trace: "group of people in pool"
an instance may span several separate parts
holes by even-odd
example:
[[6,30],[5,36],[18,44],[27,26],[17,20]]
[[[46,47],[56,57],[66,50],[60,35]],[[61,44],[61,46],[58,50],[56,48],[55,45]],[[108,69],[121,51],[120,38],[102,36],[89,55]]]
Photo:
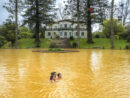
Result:
[[62,79],[62,74],[60,73],[57,74],[56,72],[51,72],[50,79],[51,82],[56,82],[56,80],[58,80]]

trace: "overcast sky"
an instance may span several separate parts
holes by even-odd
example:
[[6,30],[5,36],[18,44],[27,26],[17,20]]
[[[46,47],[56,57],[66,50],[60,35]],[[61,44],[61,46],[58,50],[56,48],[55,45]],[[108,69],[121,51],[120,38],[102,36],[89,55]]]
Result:
[[[4,3],[8,2],[8,0],[0,0],[0,24],[2,24],[8,17],[8,13],[5,8],[3,8]],[[63,5],[63,1],[67,1],[65,0],[57,0],[57,4],[56,2],[57,6],[59,3]],[[115,0],[116,3],[121,0]]]

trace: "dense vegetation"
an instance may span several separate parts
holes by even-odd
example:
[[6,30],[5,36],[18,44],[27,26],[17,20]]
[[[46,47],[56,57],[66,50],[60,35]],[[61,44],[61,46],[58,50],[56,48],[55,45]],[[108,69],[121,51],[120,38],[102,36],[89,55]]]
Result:
[[[32,48],[41,47],[39,48],[57,47],[56,43],[52,43],[54,39],[44,39],[44,33],[46,28],[46,24],[54,22],[56,15],[55,11],[57,11],[57,9],[55,6],[56,0],[24,0],[24,2],[21,0],[8,0],[10,1],[6,4],[4,6],[9,13],[10,14],[8,19],[0,26],[0,48]],[[74,48],[78,47],[81,48],[94,48],[99,47],[110,48],[110,44],[114,46],[114,40],[115,42],[115,48],[125,48],[127,45],[129,48],[130,38],[130,25],[124,26],[125,20],[129,13],[126,13],[125,17],[124,22],[119,21],[119,19],[113,19],[111,16],[111,19],[107,19],[106,17],[111,15],[106,13],[105,11],[109,11],[111,5],[108,4],[108,0],[67,0],[67,2],[65,5],[65,10],[63,14],[72,18],[71,20],[76,20],[77,22],[77,32],[78,32],[80,32],[80,22],[82,22],[86,25],[87,29],[87,39],[81,39],[81,41],[80,40],[80,34],[78,33],[78,38],[76,39],[70,37],[71,46]],[[103,27],[103,31],[101,32],[96,32],[92,33],[92,29],[91,26],[95,23],[100,23]],[[19,12],[24,11],[23,16],[22,14],[23,18],[22,24],[21,26],[18,22]],[[128,7],[130,6],[126,4],[129,2],[129,0],[127,0],[125,6],[127,5]],[[126,8],[127,10],[124,12],[128,12],[130,8]],[[113,11],[112,13],[113,8],[112,7],[111,13],[112,17]],[[111,38],[111,44],[110,42],[109,38],[110,40]]]

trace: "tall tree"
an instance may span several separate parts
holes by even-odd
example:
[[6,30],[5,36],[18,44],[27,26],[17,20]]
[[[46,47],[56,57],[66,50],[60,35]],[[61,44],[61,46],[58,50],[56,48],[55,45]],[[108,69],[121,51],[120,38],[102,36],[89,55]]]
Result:
[[127,24],[126,23],[127,18],[130,14],[130,0],[126,0],[124,4],[124,1],[121,1],[121,4],[119,6],[121,7],[119,7],[122,18],[123,25]]
[[93,43],[92,36],[92,29],[91,28],[92,22],[91,18],[92,20],[91,15],[90,9],[91,7],[91,0],[88,0],[87,5],[87,14],[86,12],[87,16],[86,19],[87,17],[87,22],[86,20],[87,24],[87,33],[88,31],[87,38],[88,38],[87,42],[89,43]]
[[78,47],[80,47],[80,0],[77,0],[77,27],[78,39]]
[[33,28],[35,28],[35,38],[36,46],[39,47],[40,40],[39,37],[39,30],[40,26],[46,24],[48,22],[52,21],[52,19],[54,16],[55,4],[55,0],[27,0],[25,1],[26,9],[25,14],[23,15],[25,19],[24,20],[24,24],[28,24],[29,25]]
[[111,3],[111,49],[115,48],[114,47],[114,33],[113,20],[113,14],[114,4],[114,0],[112,0]]
[[[92,36],[92,29],[91,27],[93,23],[102,23],[105,19],[106,18],[105,15],[105,9],[107,6],[107,0],[80,0],[80,4],[79,2],[80,8],[80,14],[81,18],[80,16],[80,21],[84,21],[86,25],[87,29],[87,34],[88,32],[87,36],[88,40],[86,41],[89,43],[93,43]],[[73,2],[76,2],[76,0],[68,0],[68,2],[67,6],[66,6],[68,10],[66,11],[69,11],[71,15],[72,18],[77,17],[76,8],[77,4]]]
[[[22,1],[20,0],[9,0],[9,3],[6,3],[4,6],[9,13],[10,13],[9,18],[13,20],[11,21],[15,20],[15,48],[17,48],[18,32],[18,14],[21,8]],[[15,18],[15,19],[14,20],[14,18]]]
[[18,39],[18,0],[16,0],[15,3],[15,23],[16,27],[15,36],[15,48],[17,48],[18,41],[17,43]]

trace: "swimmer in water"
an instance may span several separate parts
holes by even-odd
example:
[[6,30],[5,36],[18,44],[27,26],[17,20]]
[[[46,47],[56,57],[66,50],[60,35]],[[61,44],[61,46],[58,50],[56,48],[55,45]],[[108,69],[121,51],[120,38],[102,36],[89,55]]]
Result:
[[55,82],[56,80],[56,72],[52,72],[50,78],[51,83],[52,82]]
[[57,74],[57,78],[58,80],[62,79],[62,74],[60,73]]

